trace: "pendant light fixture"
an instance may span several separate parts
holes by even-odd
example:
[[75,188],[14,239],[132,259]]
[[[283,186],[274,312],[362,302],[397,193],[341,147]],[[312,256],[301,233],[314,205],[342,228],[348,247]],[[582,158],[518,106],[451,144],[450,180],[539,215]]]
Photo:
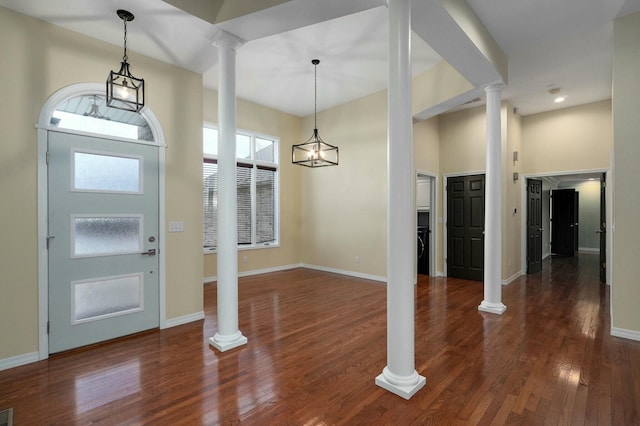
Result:
[[106,83],[106,94],[107,106],[128,111],[139,112],[145,105],[144,97],[145,93],[144,80],[134,77],[129,70],[129,66],[127,52],[127,22],[134,20],[134,15],[128,11],[120,9],[117,14],[124,23],[124,51],[121,66],[118,72],[110,71],[108,79]]
[[314,66],[314,128],[312,136],[306,142],[292,146],[292,163],[308,167],[321,167],[338,165],[338,147],[329,144],[323,141],[318,134],[317,123],[317,66],[320,62],[317,58],[311,61]]

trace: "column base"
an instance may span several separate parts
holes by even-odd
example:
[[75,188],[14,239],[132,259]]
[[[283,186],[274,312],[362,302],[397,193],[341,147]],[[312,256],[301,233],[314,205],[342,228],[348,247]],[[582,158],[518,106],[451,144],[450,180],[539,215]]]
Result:
[[209,344],[215,348],[222,352],[244,345],[248,342],[247,338],[239,331],[235,334],[229,336],[216,333],[214,337],[209,338]]
[[385,389],[408,400],[420,389],[425,386],[426,382],[425,377],[419,375],[414,370],[414,374],[408,377],[403,377],[395,375],[388,370],[388,367],[385,367],[380,375],[376,377],[375,382],[376,385]]
[[505,305],[501,303],[496,303],[488,302],[483,300],[479,306],[478,305],[478,310],[480,311],[497,314],[502,315],[507,309],[506,305]]

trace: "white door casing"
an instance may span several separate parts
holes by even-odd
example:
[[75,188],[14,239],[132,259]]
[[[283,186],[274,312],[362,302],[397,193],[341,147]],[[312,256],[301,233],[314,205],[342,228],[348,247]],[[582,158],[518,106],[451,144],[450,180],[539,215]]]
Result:
[[[82,95],[103,94],[105,85],[101,83],[79,83],[61,89],[50,97],[42,108],[37,126],[38,138],[38,277],[38,293],[39,297],[38,308],[38,346],[37,359],[46,359],[49,355],[49,337],[47,333],[48,326],[49,310],[48,302],[49,298],[49,271],[47,245],[48,227],[48,210],[47,142],[49,130],[60,130],[50,124],[51,117],[57,106],[67,99]],[[149,108],[145,107],[140,113],[147,122],[153,134],[154,142],[148,142],[118,138],[105,138],[135,144],[156,146],[158,150],[158,217],[157,252],[158,305],[159,327],[164,329],[167,325],[166,314],[165,263],[166,265],[165,248],[165,150],[166,146],[164,134],[157,118]],[[106,136],[74,131],[62,131],[68,133],[104,138]]]

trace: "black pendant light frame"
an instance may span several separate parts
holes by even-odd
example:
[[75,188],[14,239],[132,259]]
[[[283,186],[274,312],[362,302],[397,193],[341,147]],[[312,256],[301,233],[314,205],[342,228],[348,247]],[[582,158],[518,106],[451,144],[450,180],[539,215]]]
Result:
[[314,128],[312,136],[308,140],[303,143],[292,146],[292,163],[303,166],[315,168],[316,167],[322,167],[338,165],[338,147],[329,144],[323,141],[318,134],[317,123],[317,66],[320,62],[317,58],[311,61],[314,66]]
[[134,20],[134,15],[128,11],[120,9],[116,13],[124,21],[124,48],[123,59],[119,71],[110,71],[106,84],[106,102],[109,107],[135,112],[139,112],[145,106],[145,88],[144,79],[134,77],[130,72],[127,53],[127,22]]

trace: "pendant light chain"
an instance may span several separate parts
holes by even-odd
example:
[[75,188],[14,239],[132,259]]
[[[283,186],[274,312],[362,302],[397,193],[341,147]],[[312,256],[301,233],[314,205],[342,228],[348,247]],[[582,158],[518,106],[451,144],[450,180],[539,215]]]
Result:
[[317,63],[314,63],[314,129],[317,129]]
[[123,19],[124,23],[124,47],[123,62],[127,62],[128,58],[127,51],[127,20],[129,19]]

